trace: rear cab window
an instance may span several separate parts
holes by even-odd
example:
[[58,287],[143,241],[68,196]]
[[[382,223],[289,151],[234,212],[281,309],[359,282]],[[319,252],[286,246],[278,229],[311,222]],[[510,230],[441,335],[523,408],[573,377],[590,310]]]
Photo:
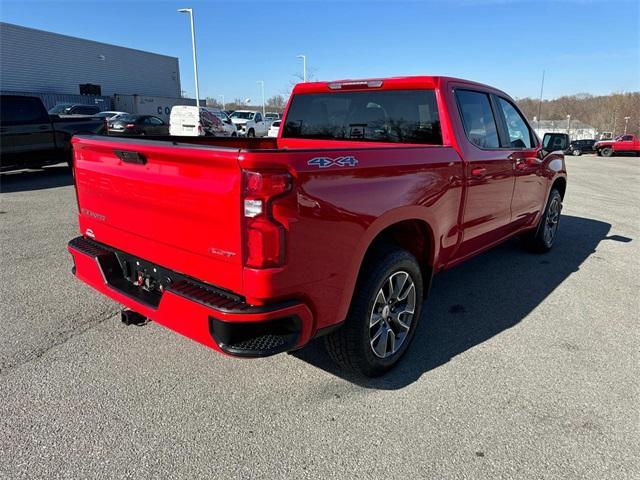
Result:
[[293,97],[283,127],[282,138],[326,139],[331,140],[387,142],[397,143],[442,145],[440,122],[435,93],[433,90],[419,89],[421,90],[388,90],[298,94]]

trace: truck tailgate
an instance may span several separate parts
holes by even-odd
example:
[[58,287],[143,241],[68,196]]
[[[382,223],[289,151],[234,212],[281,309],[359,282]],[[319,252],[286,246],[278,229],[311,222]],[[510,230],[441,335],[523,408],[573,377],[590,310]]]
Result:
[[79,208],[79,221],[82,234],[110,246],[158,265],[239,293],[242,287],[241,186],[241,172],[238,162],[239,150],[234,148],[208,147],[159,141],[83,136],[73,138],[75,176]]

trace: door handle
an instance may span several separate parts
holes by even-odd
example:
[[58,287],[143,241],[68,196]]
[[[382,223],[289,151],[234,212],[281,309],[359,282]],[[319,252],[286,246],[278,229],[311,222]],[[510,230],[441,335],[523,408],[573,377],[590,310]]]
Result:
[[486,168],[482,167],[478,167],[476,168],[472,168],[471,171],[471,175],[475,177],[483,177],[486,173]]

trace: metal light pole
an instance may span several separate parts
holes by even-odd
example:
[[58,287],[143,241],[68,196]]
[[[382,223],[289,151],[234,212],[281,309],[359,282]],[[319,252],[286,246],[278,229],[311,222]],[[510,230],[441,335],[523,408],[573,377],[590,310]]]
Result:
[[220,94],[219,96],[222,100],[222,110],[225,110],[225,98],[223,94]]
[[264,118],[266,113],[265,110],[265,100],[264,85],[264,81],[262,80],[257,81],[257,83],[261,85],[262,101],[262,106],[263,120]]
[[570,130],[571,114],[567,115],[567,133],[568,135],[570,134]]
[[307,76],[306,59],[306,55],[302,54],[298,55],[297,54],[297,58],[301,58],[303,61],[303,82],[307,83]]
[[628,122],[631,117],[627,116],[624,117],[625,122],[624,133],[625,135],[627,132]]
[[541,88],[540,92],[540,96],[538,108],[538,114],[537,123],[538,129],[540,128],[541,112],[542,103],[543,97],[543,93],[545,74],[545,70],[543,70],[542,75]]
[[196,102],[196,106],[200,106],[199,88],[198,81],[197,60],[196,53],[195,30],[194,24],[193,9],[191,8],[185,8],[176,10],[180,13],[189,13],[190,19],[191,32],[192,42],[192,49],[194,69],[195,89]]

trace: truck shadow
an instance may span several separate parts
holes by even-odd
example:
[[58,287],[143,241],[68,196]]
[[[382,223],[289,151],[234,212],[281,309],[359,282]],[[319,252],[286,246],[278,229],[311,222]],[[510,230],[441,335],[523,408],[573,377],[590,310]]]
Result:
[[0,174],[0,193],[12,193],[24,191],[30,191],[68,186],[73,184],[73,178],[69,168],[65,163],[57,166],[51,166],[36,170],[28,170],[7,172]]
[[562,215],[560,235],[552,251],[544,255],[529,254],[518,239],[514,239],[453,269],[435,276],[429,300],[424,305],[421,321],[412,344],[405,357],[390,374],[374,379],[368,379],[345,373],[331,362],[323,348],[322,339],[318,339],[307,347],[294,353],[296,357],[328,372],[365,388],[390,390],[402,388],[419,379],[421,375],[446,363],[452,358],[518,324],[566,279],[580,268],[581,264],[594,253],[599,243],[604,240],[628,242],[632,239],[616,235],[607,237],[611,224],[591,219]]

